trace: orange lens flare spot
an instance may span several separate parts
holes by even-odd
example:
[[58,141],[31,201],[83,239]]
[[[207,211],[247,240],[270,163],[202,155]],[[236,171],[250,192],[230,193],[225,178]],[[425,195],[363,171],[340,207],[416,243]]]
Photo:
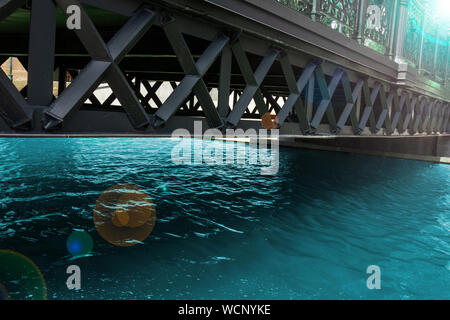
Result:
[[130,220],[130,217],[126,211],[122,209],[119,209],[115,211],[112,217],[112,221],[113,223],[116,227],[120,227],[127,226]]
[[98,232],[105,240],[114,245],[124,247],[133,246],[144,241],[151,234],[156,222],[156,211],[154,203],[148,194],[140,188],[134,185],[116,185],[106,190],[98,199],[95,206],[93,216],[95,226]]
[[261,124],[263,128],[267,130],[271,130],[277,128],[278,124],[278,118],[276,115],[272,115],[268,112],[261,117]]

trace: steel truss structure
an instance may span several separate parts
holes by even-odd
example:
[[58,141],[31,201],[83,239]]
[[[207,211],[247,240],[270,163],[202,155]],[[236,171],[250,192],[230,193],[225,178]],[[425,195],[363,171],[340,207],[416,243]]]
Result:
[[[242,32],[238,26],[206,23],[201,14],[184,9],[175,8],[161,1],[91,0],[87,1],[69,0],[34,0],[31,7],[31,25],[27,58],[20,57],[29,74],[27,88],[19,92],[5,73],[0,72],[0,114],[11,132],[40,132],[44,133],[67,132],[67,124],[73,123],[71,131],[90,133],[100,121],[111,121],[105,114],[120,112],[123,116],[114,121],[129,121],[131,132],[156,133],[176,115],[204,117],[210,128],[238,128],[243,119],[258,119],[268,112],[275,116],[281,129],[286,122],[297,122],[300,134],[308,135],[320,133],[324,130],[339,135],[348,127],[353,135],[368,134],[439,134],[450,133],[450,105],[444,98],[349,70],[344,67],[284,46],[274,39],[270,41],[257,35]],[[72,4],[81,7],[82,29],[73,31],[88,55],[78,57],[58,55],[55,16],[58,7],[64,14]],[[105,41],[105,30],[100,30],[88,13],[85,4],[129,16],[128,21],[108,36],[109,40]],[[26,4],[26,0],[0,0],[0,22]],[[106,83],[112,91],[107,99],[100,102],[95,90]],[[59,92],[56,98],[52,95],[55,68],[59,73]],[[165,100],[159,94],[161,87],[168,82],[173,90]],[[77,114],[90,112],[90,122],[77,120]],[[151,47],[158,52],[160,44],[166,51],[157,54],[141,51]],[[175,68],[173,61],[158,63],[167,56],[177,60]],[[74,78],[66,88],[68,71]]]

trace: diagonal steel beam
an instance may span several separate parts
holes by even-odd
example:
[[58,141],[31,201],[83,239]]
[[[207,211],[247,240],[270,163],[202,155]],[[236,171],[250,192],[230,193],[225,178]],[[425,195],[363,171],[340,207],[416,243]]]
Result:
[[[24,98],[11,81],[1,69],[0,72],[0,115],[12,129],[28,129],[31,125],[31,115],[26,112],[27,103]],[[7,17],[20,7],[25,4],[26,1],[22,0],[0,0],[0,21]]]
[[448,104],[443,104],[442,110],[438,125],[438,131],[441,133],[445,132],[444,131],[444,125],[448,109]]
[[180,31],[180,27],[176,22],[172,21],[164,25],[164,30],[169,41],[186,75],[174,91],[154,115],[154,121],[153,125],[157,127],[162,125],[174,114],[193,91],[197,97],[207,118],[208,122],[211,127],[219,127],[223,126],[223,122],[214,104],[204,81],[202,78],[206,73],[228,43],[230,38],[222,34],[218,34],[198,60],[195,62],[193,57],[183,36]]
[[126,78],[129,85],[133,90],[134,93],[146,111],[150,111],[150,106],[149,102],[150,98],[146,96],[145,98],[141,92],[142,82],[142,78],[139,76],[130,75],[126,75],[125,78]]
[[146,100],[148,103],[151,99],[156,105],[158,109],[162,104],[161,100],[159,98],[156,93],[157,93],[157,90],[161,87],[162,83],[162,82],[157,81],[153,86],[146,80],[145,79],[142,83],[147,91],[147,95]]
[[309,63],[305,68],[297,82],[296,80],[293,69],[287,54],[283,54],[280,59],[280,61],[290,94],[287,99],[284,105],[277,115],[280,128],[284,123],[294,107],[298,118],[301,131],[305,134],[309,133],[310,129],[310,125],[307,116],[307,111],[303,103],[301,95],[306,86],[313,75],[317,65],[316,63]]
[[3,71],[0,68],[0,114],[10,127],[20,129],[27,127],[28,123],[31,122],[31,117],[27,114],[26,109],[27,103],[24,98]]
[[444,122],[442,132],[450,132],[450,105],[447,105],[447,111]]
[[59,97],[50,107],[45,113],[47,119],[44,123],[44,130],[50,130],[62,124],[68,115],[77,108],[89,98],[97,87],[100,85],[103,76],[111,65],[111,62],[99,61],[92,60],[78,76],[73,80],[71,84]]
[[419,132],[423,122],[423,117],[427,100],[424,98],[422,98],[421,102],[418,108],[418,110],[416,110],[414,117],[414,123],[412,132],[409,133],[417,133]]
[[107,45],[107,48],[114,62],[118,64],[122,61],[125,56],[129,53],[148,31],[156,21],[157,17],[156,13],[144,7],[138,10],[125,24],[109,41]]
[[314,130],[318,128],[326,112],[330,127],[332,132],[336,132],[337,130],[335,115],[333,109],[331,100],[339,83],[344,75],[344,71],[340,68],[336,68],[332,76],[332,78],[329,84],[327,84],[324,73],[320,65],[315,71],[316,78],[320,91],[322,95],[322,100],[317,109],[311,122],[311,126]]
[[21,7],[25,4],[27,0],[0,0],[0,21],[12,14],[15,11]]
[[404,120],[402,128],[402,132],[409,129],[410,134],[413,130],[413,126],[414,124],[412,120],[413,115],[413,111],[416,110],[416,105],[418,101],[418,97],[414,95],[412,99],[408,98],[407,101],[407,113]]
[[314,74],[313,74],[309,80],[307,87],[305,88],[306,102],[306,115],[308,122],[309,123],[312,119],[313,112],[314,108],[314,104],[315,84],[316,82]]
[[82,27],[79,29],[74,30],[80,40],[85,48],[94,60],[101,61],[110,61],[112,60],[107,47],[102,37],[81,4],[79,0],[55,0],[55,1],[65,15],[67,15],[67,10],[69,6],[75,5],[80,8],[81,18],[80,16]]
[[433,132],[437,132],[437,128],[436,128],[438,121],[438,117],[440,116],[440,112],[442,104],[441,102],[437,102],[432,111],[432,118],[429,131],[432,133]]
[[[389,113],[391,106],[389,106],[387,102],[385,88],[384,90],[384,86],[381,86],[379,94],[382,110],[376,125],[376,132],[378,132],[383,126],[383,124],[387,135],[393,134],[392,133],[394,129],[392,126],[391,121],[389,115]],[[396,92],[394,92],[396,91],[392,92],[392,97],[397,103],[398,105],[398,98]],[[391,101],[391,105],[392,105],[392,99]]]
[[[156,15],[150,10],[142,8],[132,17],[128,21],[109,42],[107,46],[95,31],[89,40],[89,34],[82,32],[77,34],[82,38],[84,43],[93,41],[103,43],[93,45],[89,42],[87,50],[93,55],[93,60],[87,65],[73,82],[50,107],[45,113],[45,120],[44,129],[49,130],[59,125],[91,95],[105,77],[128,116],[131,123],[138,129],[149,123],[147,114],[142,106],[137,99],[135,94],[120,70],[117,66],[126,54],[139,40],[148,30],[156,19]],[[68,5],[79,2],[74,0],[58,0],[58,2],[63,8]],[[87,16],[82,21],[86,23],[87,29],[92,31],[93,24]],[[124,90],[120,92],[114,92],[114,90]],[[145,117],[147,121],[142,121]]]
[[134,91],[129,84],[127,80],[117,65],[113,63],[106,73],[106,78],[109,85],[126,112],[132,125],[137,129],[143,128],[149,124],[149,119],[145,111],[139,101]]
[[101,104],[97,97],[96,97],[94,93],[88,98],[90,102],[91,102],[93,106],[97,107],[101,107]]
[[278,98],[278,96],[276,100],[269,91],[264,88],[261,88],[263,95],[267,100],[268,105],[272,106],[269,108],[268,112],[271,112],[271,110],[275,110],[276,114],[277,113],[281,110],[281,108],[277,101]]
[[363,89],[364,98],[366,105],[361,116],[359,127],[360,130],[363,131],[369,121],[371,132],[376,134],[376,120],[375,115],[373,109],[376,99],[382,87],[381,83],[377,83],[371,93],[367,80],[364,80]]
[[232,50],[235,56],[242,74],[247,85],[239,99],[234,106],[232,111],[228,116],[226,121],[229,126],[236,126],[246,111],[252,99],[254,99],[256,106],[260,115],[261,116],[267,112],[268,110],[267,106],[264,101],[260,87],[264,79],[280,53],[279,50],[271,49],[268,51],[255,72],[253,73],[252,69],[241,43],[238,41],[232,45]]
[[352,128],[354,134],[359,135],[361,132],[357,118],[355,104],[357,100],[361,95],[364,82],[362,79],[358,80],[353,91],[349,97],[348,95],[351,89],[349,81],[347,75],[345,75],[342,82],[344,87],[344,91],[346,96],[347,103],[343,110],[341,115],[337,123],[338,131],[343,129],[350,115]]
[[442,127],[444,120],[444,119],[446,112],[446,107],[447,107],[443,102],[442,105],[440,112],[438,116],[438,120],[436,128],[436,132],[438,132],[442,133]]
[[431,102],[427,105],[425,113],[425,117],[423,120],[422,125],[421,132],[427,132],[429,131],[431,119],[433,108],[436,103],[436,101],[429,101]]
[[[392,115],[392,125],[391,129],[392,133],[396,128],[400,134],[401,133],[403,132],[403,120],[402,113],[405,105],[408,98],[408,96],[406,92],[402,92],[400,97],[400,101],[399,101],[396,88],[395,90],[394,88],[390,93],[394,92],[393,102]],[[389,100],[390,96],[388,99]]]
[[110,107],[113,102],[115,101],[116,97],[114,93],[113,91],[103,103],[102,106],[105,107]]

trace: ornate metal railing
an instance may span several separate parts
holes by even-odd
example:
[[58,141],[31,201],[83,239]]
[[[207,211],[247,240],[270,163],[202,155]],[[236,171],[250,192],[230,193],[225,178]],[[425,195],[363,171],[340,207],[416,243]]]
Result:
[[388,56],[392,59],[404,61],[416,69],[421,74],[429,77],[433,80],[448,85],[450,77],[449,40],[450,29],[436,22],[430,14],[427,0],[284,0],[274,0],[308,16],[315,21],[322,23],[339,32],[358,41],[362,44]]
[[420,62],[421,52],[421,48],[424,45],[423,40],[423,35],[421,31],[424,25],[425,19],[424,12],[423,8],[419,7],[416,2],[410,4],[408,10],[408,16],[405,35],[404,38],[404,57],[408,62],[418,68]]
[[374,27],[368,28],[366,24],[364,31],[364,38],[372,41],[386,48],[388,47],[390,38],[391,27],[391,23],[390,23],[393,18],[393,14],[395,11],[395,1],[388,1],[370,0],[367,10],[367,17],[373,19],[377,14],[380,18],[379,21],[372,21],[368,22]]

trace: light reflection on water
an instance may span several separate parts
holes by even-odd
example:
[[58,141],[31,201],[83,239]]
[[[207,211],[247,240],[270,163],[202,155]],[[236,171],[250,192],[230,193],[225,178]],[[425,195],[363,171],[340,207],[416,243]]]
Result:
[[[176,165],[171,162],[171,151],[177,142],[169,139],[23,139],[0,139],[0,248],[18,251],[29,257],[41,268],[48,285],[48,297],[60,299],[265,299],[353,298],[372,299],[450,298],[450,166],[421,162],[292,149],[280,149],[280,172],[274,176],[261,176],[259,166],[224,165],[220,166],[198,165]],[[96,199],[108,188],[118,184],[134,184],[145,190],[156,204],[157,222],[153,232],[144,244],[129,248],[121,248],[110,245],[97,234],[93,224],[92,214]],[[94,251],[91,256],[72,261],[65,247],[65,241],[74,228],[88,230],[94,239]],[[82,269],[82,291],[72,292],[65,287],[67,266],[77,263]],[[370,265],[380,265],[382,273],[382,291],[369,291],[366,287],[366,268]]]

